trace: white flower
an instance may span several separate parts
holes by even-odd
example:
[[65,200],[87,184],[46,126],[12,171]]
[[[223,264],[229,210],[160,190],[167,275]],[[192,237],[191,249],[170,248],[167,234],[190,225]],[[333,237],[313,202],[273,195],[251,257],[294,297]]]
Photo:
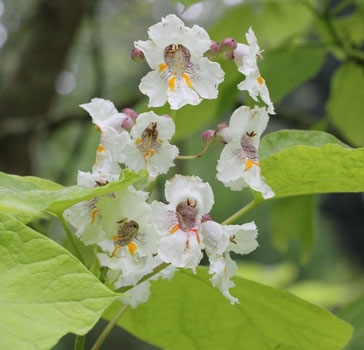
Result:
[[[148,279],[140,283],[136,284],[130,289],[124,292],[121,298],[120,298],[124,304],[129,305],[133,308],[135,308],[148,300],[151,294],[150,288],[152,281],[156,281],[160,278],[171,280],[175,272],[175,268],[171,265],[170,265]],[[115,284],[115,288],[120,288],[118,287],[123,286],[123,282],[124,278],[120,274],[119,278]],[[154,268],[158,266],[154,264],[149,266]],[[139,275],[141,271],[137,270],[135,272]],[[146,271],[144,271],[144,275],[147,275]]]
[[[100,198],[95,198],[89,201],[85,201],[75,204],[64,212],[65,219],[76,229],[74,233],[78,237],[86,244],[92,244],[101,240],[100,237],[104,237],[105,234],[101,225],[100,218],[100,210],[97,206],[97,202]],[[80,186],[91,188],[105,185],[110,182],[117,180],[119,176],[117,175],[113,175],[103,172],[93,173],[78,171],[77,184]]]
[[149,176],[149,181],[153,180],[159,175],[167,172],[170,167],[174,165],[173,161],[178,155],[178,149],[175,145],[171,145],[169,141],[175,133],[175,126],[174,122],[171,118],[163,116],[159,116],[152,112],[140,114],[136,120],[136,123],[131,130],[131,139],[124,148],[124,152],[125,158],[124,162],[127,167],[135,171],[143,169],[147,169]]
[[151,217],[152,211],[150,206],[145,202],[149,196],[147,192],[135,190],[131,185],[129,188],[119,191],[112,195],[101,197],[97,203],[102,222],[102,228],[106,235],[100,238],[97,242],[113,259],[135,257],[137,261],[140,257],[144,257],[155,253],[158,245],[158,236],[151,221]]
[[226,298],[233,304],[239,303],[239,300],[231,295],[229,289],[235,286],[235,283],[231,279],[235,274],[237,270],[237,266],[234,260],[233,261],[228,253],[221,256],[215,255],[209,258],[210,264],[209,273],[214,275],[210,279],[214,287],[217,287]]
[[119,163],[123,163],[125,159],[123,148],[130,139],[128,132],[122,127],[122,123],[127,117],[126,115],[117,111],[113,103],[110,101],[98,98],[94,98],[90,103],[81,105],[81,107],[87,111],[92,118],[93,122],[101,132],[100,143],[97,149],[96,159],[92,169],[93,173],[101,173],[120,174],[121,169],[120,168]]
[[87,111],[90,115],[94,124],[103,132],[111,127],[120,133],[125,130],[122,127],[122,122],[128,117],[124,114],[118,112],[114,105],[111,101],[99,98],[93,98],[90,103],[80,105],[80,107]]
[[194,270],[202,258],[202,253],[203,245],[199,236],[201,225],[202,216],[210,211],[214,201],[212,189],[208,183],[204,183],[198,176],[187,176],[177,175],[166,183],[165,192],[166,199],[169,203],[168,205],[155,201],[151,204],[153,211],[153,220],[161,239],[158,254],[163,261],[170,263],[176,267],[190,268]]
[[261,174],[258,152],[258,148],[261,135],[265,129],[269,119],[266,109],[256,107],[253,109],[243,106],[234,111],[231,117],[229,125],[229,133],[231,140],[224,147],[217,165],[217,179],[221,181],[233,190],[240,190],[244,187],[249,186],[254,190],[262,193],[262,196],[267,199],[273,197],[274,193],[270,187],[266,184]]
[[233,304],[239,302],[237,298],[231,296],[229,289],[235,285],[231,280],[237,269],[237,265],[230,257],[229,252],[233,252],[241,255],[250,253],[258,247],[256,239],[258,234],[256,226],[253,222],[242,225],[221,225],[211,220],[209,220],[202,223],[202,228],[201,232],[210,264],[209,273],[213,275],[211,279],[212,284],[219,289],[226,298]]
[[152,71],[143,78],[139,86],[141,92],[149,97],[149,107],[155,107],[162,106],[168,101],[172,109],[178,109],[187,104],[196,105],[200,103],[202,99],[215,99],[218,94],[217,86],[224,80],[224,73],[218,63],[209,61],[203,54],[210,48],[211,42],[207,32],[197,24],[190,28],[186,27],[180,19],[171,13],[159,22],[148,29],[149,40],[135,42],[135,47],[143,52]]
[[251,27],[246,35],[248,45],[242,44],[239,43],[234,51],[234,60],[238,67],[238,70],[246,76],[245,80],[238,84],[238,89],[244,91],[248,91],[249,95],[256,101],[258,101],[258,95],[268,105],[268,113],[275,114],[273,105],[271,101],[268,89],[265,81],[261,75],[257,63],[257,57],[262,57],[260,49],[257,43],[257,39]]

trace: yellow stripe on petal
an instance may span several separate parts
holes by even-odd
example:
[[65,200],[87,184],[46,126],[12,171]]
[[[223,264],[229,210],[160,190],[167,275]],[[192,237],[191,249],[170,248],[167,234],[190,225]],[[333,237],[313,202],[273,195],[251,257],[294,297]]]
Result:
[[97,152],[100,153],[104,151],[106,149],[101,145],[99,145],[97,149]]
[[145,152],[143,152],[143,157],[145,160],[152,157],[155,153],[154,149],[150,149]]
[[184,73],[182,74],[183,78],[188,86],[189,87],[191,88],[192,87],[192,83],[188,74]]
[[259,76],[257,79],[257,81],[261,86],[264,82],[264,80],[262,76]]
[[257,162],[255,162],[250,159],[249,158],[246,162],[245,167],[245,171],[248,170],[250,170],[253,166],[254,165],[258,166],[259,168],[260,166],[261,165]]
[[160,64],[158,65],[159,67],[159,71],[160,73],[164,71],[168,66],[167,64]]
[[170,78],[168,83],[169,87],[170,90],[173,91],[175,90],[175,87],[176,77],[174,76]]
[[134,254],[137,249],[137,248],[136,244],[135,244],[131,242],[131,244],[130,242],[127,246],[129,251],[131,255],[135,255]]
[[170,227],[169,232],[171,234],[173,234],[179,230],[180,229],[180,225],[178,224],[174,225],[171,229]]

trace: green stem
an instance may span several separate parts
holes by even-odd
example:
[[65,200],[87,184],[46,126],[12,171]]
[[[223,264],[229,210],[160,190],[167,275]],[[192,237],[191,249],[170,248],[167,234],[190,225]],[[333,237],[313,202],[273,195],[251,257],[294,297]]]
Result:
[[233,222],[239,218],[244,215],[259,204],[259,202],[255,200],[253,200],[235,213],[221,223],[223,225],[227,225]]
[[170,115],[173,120],[175,121],[176,119],[177,114],[177,110],[172,110]]
[[116,315],[108,324],[98,338],[91,349],[92,350],[96,350],[100,349],[101,346],[107,337],[122,315],[127,309],[130,306],[128,305],[123,305],[119,311]]
[[73,248],[75,252],[76,257],[85,265],[86,265],[78,246],[75,241],[74,236],[69,228],[67,223],[62,214],[59,214],[58,217],[68,238],[70,241]]
[[197,153],[196,155],[186,156],[177,156],[176,159],[185,160],[197,159],[203,156],[206,152],[208,149],[210,145],[215,138],[211,138],[211,139],[207,141],[204,147],[201,152]]
[[[137,282],[137,286],[138,285],[147,280],[161,271],[170,265],[170,263],[162,262],[164,263],[162,263],[154,268],[153,271],[146,275]],[[123,293],[136,286],[125,286],[127,287],[123,287],[117,290],[116,291],[116,292],[121,293]]]
[[74,346],[74,350],[84,350],[86,337],[85,335],[76,335],[75,343]]

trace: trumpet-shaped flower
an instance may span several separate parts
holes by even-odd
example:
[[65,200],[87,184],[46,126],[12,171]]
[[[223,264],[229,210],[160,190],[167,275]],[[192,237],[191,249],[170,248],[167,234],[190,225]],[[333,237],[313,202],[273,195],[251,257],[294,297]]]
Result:
[[190,268],[194,270],[202,258],[202,252],[203,246],[200,236],[201,222],[203,215],[210,211],[214,202],[212,189],[208,183],[204,183],[198,176],[187,176],[177,175],[167,182],[165,188],[165,195],[168,205],[155,201],[151,204],[153,211],[153,217],[154,223],[161,237],[160,246],[158,250],[159,257],[164,261],[170,263],[176,267]]
[[224,147],[217,165],[217,179],[233,190],[240,190],[244,187],[249,186],[254,190],[262,193],[263,198],[270,198],[274,196],[274,192],[265,182],[261,174],[258,152],[258,148],[261,135],[265,129],[269,119],[266,109],[256,107],[251,109],[245,105],[235,110],[231,117],[228,129],[230,139]]
[[251,27],[246,35],[248,45],[239,43],[234,51],[234,60],[238,68],[238,70],[246,76],[245,80],[238,84],[238,89],[244,91],[248,91],[249,95],[256,101],[258,101],[258,95],[265,102],[268,107],[268,111],[270,114],[274,114],[274,108],[270,98],[269,92],[265,81],[261,75],[257,63],[257,57],[262,58],[260,49],[257,42],[257,39]]
[[101,132],[100,142],[97,149],[96,158],[93,168],[93,173],[101,173],[120,174],[120,168],[119,163],[124,162],[125,158],[123,148],[131,138],[128,133],[122,126],[123,122],[129,117],[123,113],[119,113],[112,102],[110,101],[98,98],[94,98],[90,103],[81,105],[81,107],[87,111],[92,118],[93,122]]
[[210,265],[209,269],[209,273],[213,275],[211,279],[212,284],[219,289],[226,298],[233,304],[238,302],[237,298],[231,296],[229,289],[235,285],[231,279],[234,275],[237,269],[237,265],[231,258],[229,253],[232,252],[243,255],[253,251],[259,246],[256,240],[258,232],[256,226],[253,222],[242,225],[221,225],[211,220],[208,220],[202,223],[202,228],[201,232],[206,252],[209,258]]
[[218,94],[217,86],[224,80],[224,73],[218,63],[211,61],[202,55],[211,47],[211,41],[206,31],[196,24],[191,28],[185,27],[184,23],[176,16],[172,14],[162,18],[162,21],[150,27],[148,31],[149,40],[135,42],[135,47],[143,52],[152,71],[143,78],[139,86],[141,92],[149,97],[149,107],[155,107],[162,106],[168,101],[172,109],[178,109],[187,104],[196,105],[200,103],[202,99],[215,99]]
[[143,169],[147,169],[149,174],[149,180],[151,181],[159,175],[167,172],[170,167],[174,165],[173,161],[178,155],[178,149],[175,145],[171,145],[169,141],[175,133],[175,126],[174,122],[171,118],[163,116],[159,116],[152,112],[147,112],[139,115],[134,126],[131,130],[131,139],[124,148],[124,152],[125,158],[124,162],[127,167],[135,171]]

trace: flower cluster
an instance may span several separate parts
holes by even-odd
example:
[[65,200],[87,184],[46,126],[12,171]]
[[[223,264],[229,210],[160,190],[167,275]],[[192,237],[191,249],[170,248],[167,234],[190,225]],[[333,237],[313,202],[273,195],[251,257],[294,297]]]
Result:
[[[74,205],[65,212],[65,217],[75,229],[74,233],[84,244],[98,245],[100,265],[107,268],[107,277],[114,286],[129,291],[122,301],[134,307],[148,299],[150,281],[161,277],[171,279],[176,268],[183,268],[195,271],[204,255],[208,258],[212,284],[233,304],[239,301],[229,293],[234,284],[231,279],[238,267],[229,253],[248,254],[257,248],[257,228],[254,222],[237,225],[223,225],[213,220],[210,213],[214,203],[214,194],[210,185],[197,176],[176,174],[165,183],[165,203],[157,200],[150,201],[151,192],[133,186]],[[268,123],[269,116],[274,110],[265,81],[260,74],[256,59],[262,56],[252,28],[246,35],[248,44],[239,44],[233,39],[225,39],[221,45],[211,41],[206,31],[197,25],[189,29],[176,15],[169,15],[160,22],[150,27],[148,32],[149,40],[135,42],[132,58],[138,61],[146,60],[152,70],[140,81],[140,91],[149,97],[149,107],[158,107],[168,102],[172,110],[177,110],[187,104],[196,105],[203,99],[213,99],[218,97],[218,85],[224,80],[224,72],[216,61],[220,53],[226,58],[234,61],[246,79],[237,86],[241,90],[246,90],[255,101],[260,97],[267,107],[255,107],[241,106],[233,112],[229,122],[218,126],[216,130],[203,132],[207,147],[215,138],[225,144],[217,164],[217,179],[233,190],[240,190],[245,187],[261,193],[263,198],[271,198],[275,194],[261,175],[258,151],[260,138]],[[167,115],[160,116],[151,111],[139,114],[127,108],[119,112],[112,102],[96,97],[89,103],[80,106],[90,114],[93,122],[101,134],[95,161],[91,172],[79,172],[77,183],[81,186],[90,187],[103,186],[119,179],[124,168],[137,172],[144,169],[148,172],[148,183],[152,183],[162,174],[166,174],[179,156],[179,149],[170,142],[175,132],[175,121]]]

